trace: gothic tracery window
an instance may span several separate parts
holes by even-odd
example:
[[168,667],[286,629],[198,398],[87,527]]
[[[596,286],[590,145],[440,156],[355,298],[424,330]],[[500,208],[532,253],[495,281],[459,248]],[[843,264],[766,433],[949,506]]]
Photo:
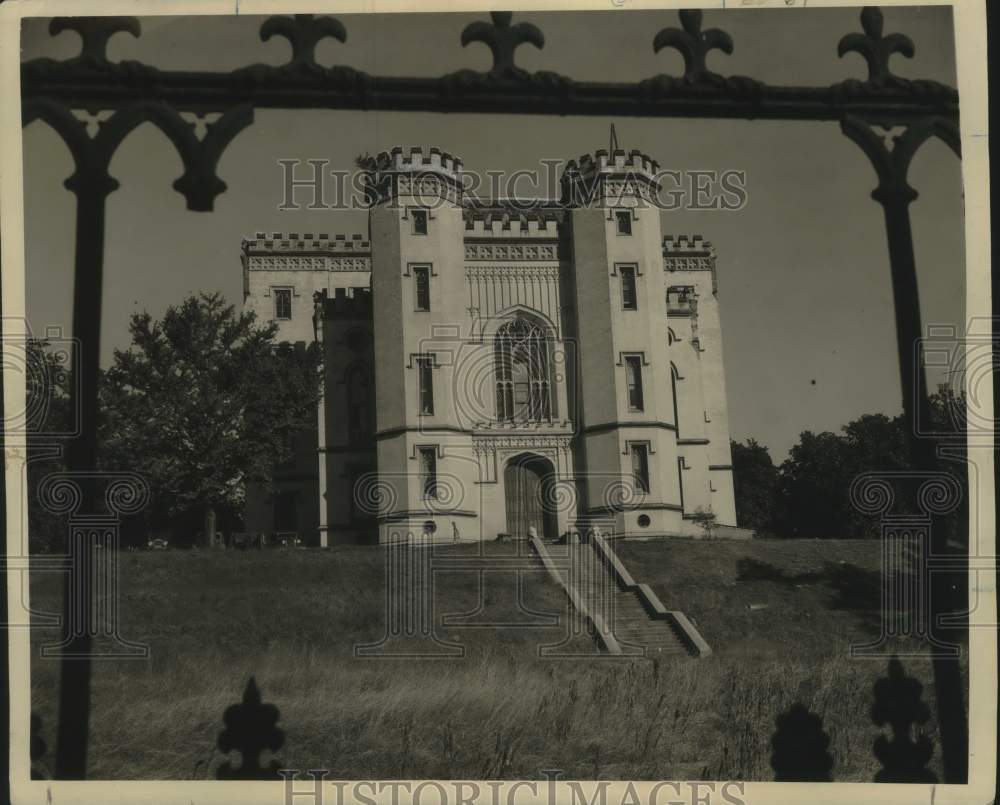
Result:
[[507,422],[541,422],[552,418],[551,387],[549,365],[549,346],[546,334],[542,327],[526,318],[519,316],[502,325],[496,333],[494,347],[497,420]]

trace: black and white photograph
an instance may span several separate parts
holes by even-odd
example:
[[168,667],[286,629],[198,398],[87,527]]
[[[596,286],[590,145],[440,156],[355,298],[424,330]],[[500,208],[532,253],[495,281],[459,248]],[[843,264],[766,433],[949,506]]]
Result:
[[777,2],[639,8],[629,0],[561,7],[333,3],[12,3],[2,4],[2,246],[5,586],[12,802],[518,803],[632,805],[798,801],[987,802],[995,787],[997,677],[993,379],[983,1],[872,6]]

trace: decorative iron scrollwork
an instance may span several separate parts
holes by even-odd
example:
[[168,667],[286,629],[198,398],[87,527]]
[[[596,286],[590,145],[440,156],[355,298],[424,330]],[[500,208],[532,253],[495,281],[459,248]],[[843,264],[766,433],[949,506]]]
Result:
[[152,122],[168,137],[177,149],[185,168],[184,173],[172,186],[186,197],[188,209],[195,211],[211,211],[215,197],[225,191],[227,185],[214,173],[221,154],[235,136],[253,121],[253,107],[247,104],[235,106],[223,112],[218,120],[207,125],[205,136],[199,140],[195,134],[194,126],[183,118],[176,109],[162,102],[142,102],[118,110],[109,118],[99,123],[97,134],[93,137],[88,136],[86,124],[76,118],[69,109],[48,99],[41,98],[24,101],[24,124],[40,119],[52,126],[67,144],[74,159],[75,173],[64,182],[68,189],[91,200],[105,197],[119,187],[119,183],[109,173],[110,162],[119,145],[130,132],[144,122]]
[[868,82],[877,85],[885,85],[897,78],[890,72],[889,59],[895,53],[899,53],[910,59],[915,55],[915,48],[911,39],[903,34],[895,33],[883,36],[884,19],[881,10],[876,7],[865,7],[862,11],[860,17],[864,33],[851,33],[843,36],[838,45],[838,55],[842,57],[850,52],[859,53],[866,61],[869,73]]
[[658,53],[665,48],[676,49],[684,59],[685,67],[683,78],[687,83],[711,82],[721,82],[723,77],[707,69],[706,58],[712,50],[719,50],[728,55],[732,54],[734,46],[730,35],[718,28],[713,28],[706,31],[701,31],[703,15],[700,10],[681,10],[679,13],[682,29],[666,28],[657,33],[653,42],[654,52]]
[[[535,25],[528,23],[511,24],[512,12],[491,12],[492,23],[481,21],[471,23],[462,31],[461,40],[463,47],[477,41],[486,44],[493,54],[493,65],[489,71],[481,72],[465,69],[443,76],[439,84],[439,96],[445,105],[468,103],[489,107],[490,103],[476,93],[489,92],[501,86],[505,92],[509,86],[516,92],[527,91],[527,95],[518,96],[520,101],[540,103],[557,112],[573,100],[575,84],[571,79],[551,71],[530,72],[517,66],[514,61],[515,49],[528,42],[541,50],[544,46],[544,35]],[[514,109],[518,105],[505,98],[504,108]],[[560,105],[553,108],[550,104],[554,100]]]
[[[64,61],[48,58],[38,58],[22,65],[22,94],[30,94],[32,86],[50,81],[59,82],[89,74],[97,74],[117,84],[141,91],[148,89],[154,84],[160,74],[157,68],[134,61],[110,62],[107,56],[108,42],[113,35],[120,32],[127,32],[138,38],[141,33],[140,20],[135,17],[58,17],[50,21],[49,32],[53,37],[65,31],[74,31],[80,35],[82,42],[81,53]],[[89,103],[76,102],[71,108],[85,108],[95,112],[99,107]]]
[[227,189],[226,183],[217,176],[216,169],[222,153],[236,135],[253,122],[254,110],[250,104],[237,105],[227,110],[215,121],[206,125],[205,135],[199,140],[194,134],[194,126],[181,118],[176,111],[164,105],[158,104],[150,109],[154,120],[173,142],[183,161],[185,172],[171,186],[185,197],[188,209],[192,211],[212,211],[216,197]]
[[464,47],[474,42],[482,42],[490,48],[493,56],[493,65],[488,74],[492,79],[524,79],[530,77],[530,73],[516,66],[514,62],[514,54],[516,49],[523,44],[529,43],[541,50],[545,45],[544,35],[538,27],[530,23],[522,22],[512,25],[512,12],[491,12],[492,23],[477,21],[466,26],[461,35],[461,42]]
[[889,64],[891,56],[897,53],[912,59],[915,54],[915,46],[910,38],[901,33],[883,34],[884,20],[881,10],[876,7],[865,7],[859,16],[864,33],[851,33],[842,37],[838,45],[838,55],[842,57],[851,52],[860,54],[867,64],[868,78],[864,81],[850,79],[833,86],[841,96],[873,95],[886,90],[903,90],[919,95],[942,100],[957,100],[957,94],[954,89],[934,81],[905,79],[893,74]]
[[684,60],[685,70],[683,76],[678,77],[661,74],[639,84],[645,96],[665,96],[694,87],[722,90],[736,100],[760,101],[764,87],[762,83],[750,78],[740,76],[726,77],[707,69],[707,55],[716,49],[730,56],[734,50],[733,40],[727,32],[717,28],[702,31],[703,14],[699,10],[682,10],[678,12],[682,28],[666,28],[659,31],[653,39],[654,52],[658,53],[665,48],[673,49],[679,52]]
[[112,64],[107,57],[107,48],[110,37],[119,32],[127,32],[137,39],[141,34],[141,23],[137,17],[58,17],[51,20],[48,31],[53,37],[68,30],[78,33],[82,41],[81,54],[65,61],[64,64],[93,69],[107,68]]
[[960,135],[957,122],[946,118],[929,117],[909,124],[901,134],[886,137],[875,131],[876,123],[853,116],[845,116],[841,123],[842,132],[860,147],[869,159],[876,172],[879,182],[878,187],[871,192],[874,199],[884,204],[894,199],[909,203],[917,198],[917,192],[907,184],[907,175],[910,162],[921,145],[932,136],[937,136],[949,146],[957,156],[961,156]]
[[283,65],[254,64],[233,71],[229,76],[229,85],[233,92],[249,102],[253,93],[285,90],[294,85],[296,89],[321,92],[329,97],[345,92],[360,108],[370,108],[374,94],[374,81],[367,73],[342,65],[325,67],[317,63],[315,49],[323,39],[331,38],[343,43],[347,40],[346,28],[338,19],[331,17],[317,17],[311,14],[270,17],[261,24],[260,39],[266,42],[276,35],[287,39],[292,49],[291,59]]
[[338,19],[331,17],[317,17],[311,14],[299,14],[292,16],[277,16],[269,18],[260,26],[260,39],[265,42],[277,35],[286,38],[292,47],[292,57],[286,66],[300,69],[313,70],[318,68],[315,56],[315,50],[318,43],[326,38],[332,38],[342,43],[346,42],[347,36],[345,27]]

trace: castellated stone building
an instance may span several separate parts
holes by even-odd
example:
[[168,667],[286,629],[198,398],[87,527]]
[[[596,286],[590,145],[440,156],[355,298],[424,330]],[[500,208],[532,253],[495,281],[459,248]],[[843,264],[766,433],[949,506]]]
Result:
[[503,199],[487,202],[462,197],[462,160],[436,149],[393,149],[374,158],[364,173],[370,206],[368,235],[259,234],[242,245],[245,306],[264,320],[277,320],[280,341],[321,343],[324,356],[324,393],[315,430],[303,432],[293,460],[276,468],[274,492],[249,492],[246,528],[254,532],[294,532],[308,545],[386,541],[417,530],[444,540],[494,539],[499,535],[556,537],[594,527],[617,536],[702,535],[697,513],[713,512],[722,528],[736,526],[715,252],[701,237],[662,233],[660,209],[649,202],[656,192],[656,162],[636,151],[599,152],[568,163],[561,179],[561,196],[528,209]]

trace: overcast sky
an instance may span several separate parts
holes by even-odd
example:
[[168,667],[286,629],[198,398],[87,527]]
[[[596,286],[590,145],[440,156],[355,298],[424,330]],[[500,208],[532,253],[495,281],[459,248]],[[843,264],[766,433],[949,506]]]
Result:
[[[670,170],[743,170],[747,176],[748,205],[736,212],[681,210],[663,213],[664,234],[699,234],[716,244],[731,431],[735,439],[757,438],[781,460],[803,430],[834,430],[863,413],[901,411],[887,250],[882,209],[869,197],[876,178],[865,156],[833,123],[615,119],[620,147],[641,149]],[[569,159],[607,146],[609,118],[305,111],[257,111],[255,123],[238,136],[222,156],[218,173],[229,186],[211,214],[189,212],[171,185],[183,168],[167,139],[149,124],[132,133],[115,156],[111,171],[122,185],[108,200],[102,355],[127,345],[127,317],[144,308],[155,315],[195,290],[221,290],[232,302],[241,303],[240,240],[257,232],[363,232],[364,212],[280,211],[281,175],[277,159],[327,159],[333,168],[351,169],[355,155],[400,146],[436,146],[463,157],[467,171],[536,169],[542,160]],[[704,28],[720,27],[734,36],[735,53],[710,55],[709,68],[777,84],[822,85],[867,75],[860,55],[836,56],[838,39],[860,28],[857,9],[796,9],[776,11],[706,11]],[[580,80],[635,81],[663,72],[676,75],[684,70],[677,52],[651,50],[656,30],[679,26],[675,12],[610,11],[515,15],[542,28],[546,48],[519,47],[516,62],[528,70],[553,70]],[[61,184],[73,171],[68,150],[45,124],[35,122],[24,130],[27,305],[32,329],[71,324],[74,198]],[[459,36],[465,25],[485,14],[341,15],[348,32],[347,44],[325,41],[316,50],[320,64],[345,64],[377,74],[434,76],[464,68],[489,69],[490,51],[479,42],[462,49]],[[923,146],[910,169],[910,183],[921,195],[911,208],[924,324],[964,321],[963,203],[959,160],[936,139]],[[146,18],[139,41],[120,33],[110,43],[111,60],[135,59],[166,69],[229,70],[255,62],[281,64],[290,52],[285,40],[258,41],[259,17]],[[916,44],[916,58],[893,57],[896,74],[956,84],[950,7],[886,8],[885,32],[905,32]],[[30,20],[24,28],[24,57],[66,58],[79,51],[75,33],[49,37],[46,20]]]

